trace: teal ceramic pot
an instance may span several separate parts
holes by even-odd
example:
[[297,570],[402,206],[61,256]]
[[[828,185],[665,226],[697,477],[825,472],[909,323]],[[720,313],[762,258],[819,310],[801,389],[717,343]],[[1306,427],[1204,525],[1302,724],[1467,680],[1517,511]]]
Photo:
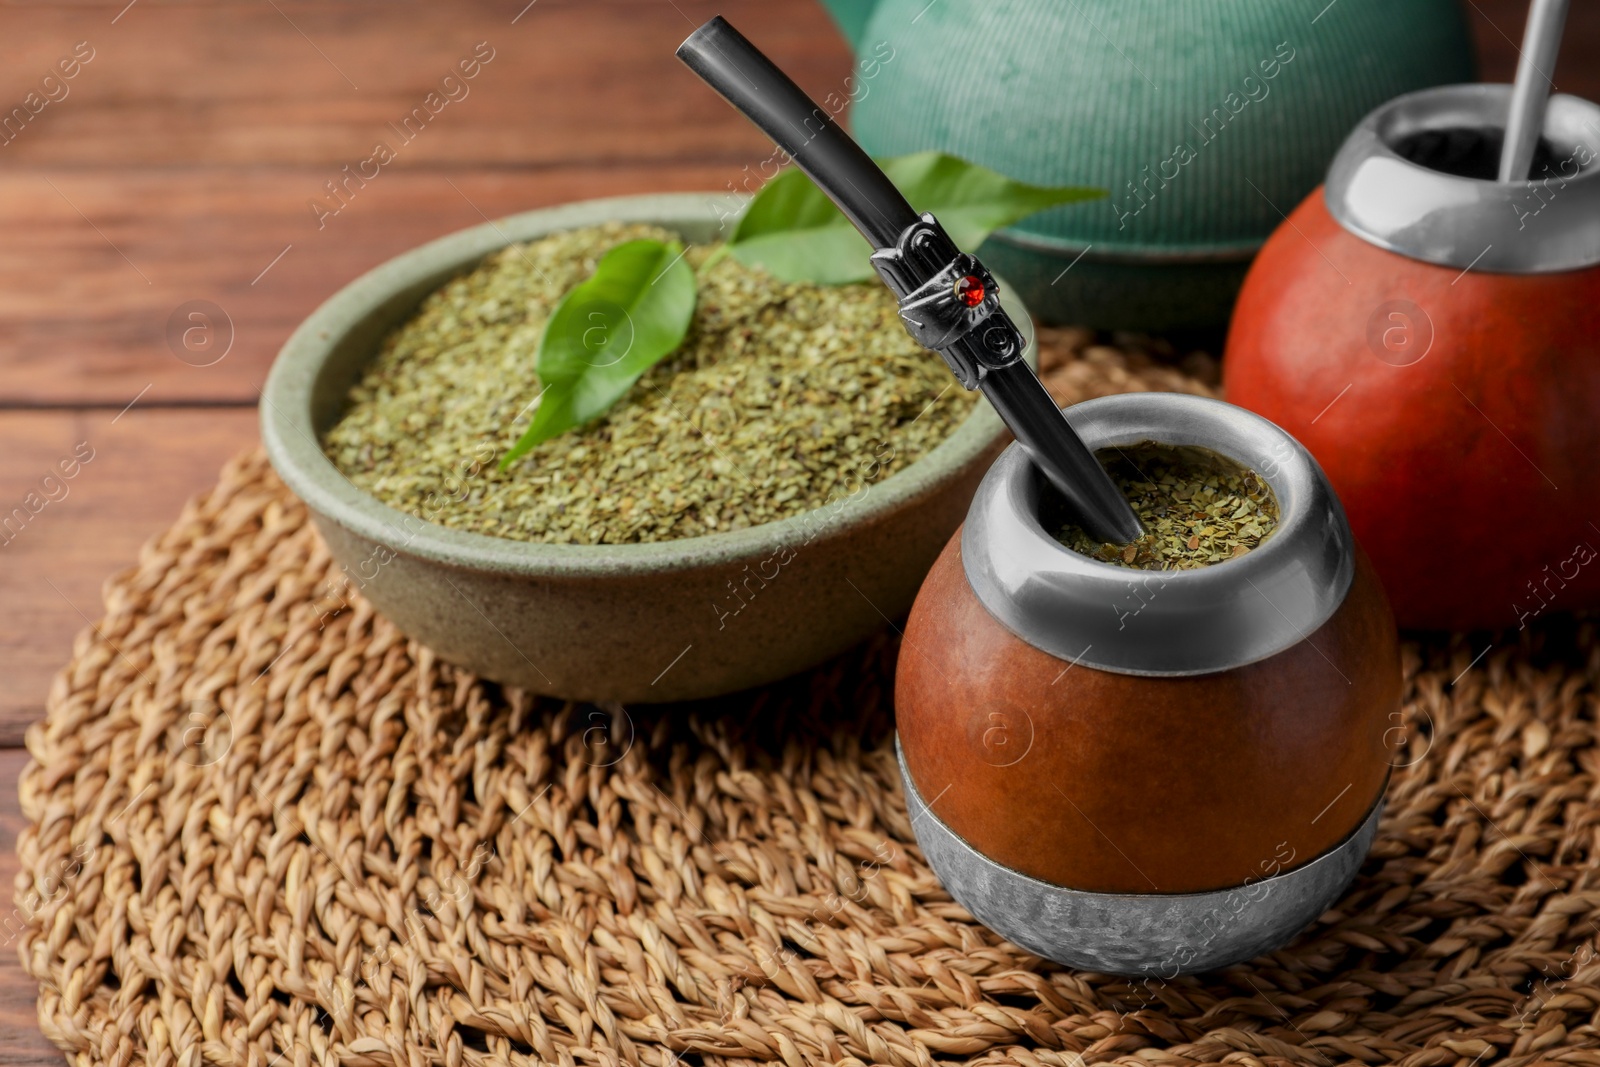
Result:
[[1317,185],[1345,134],[1371,109],[1402,92],[1474,79],[1471,41],[1457,0],[1217,0],[1191,5],[1162,0],[879,0],[831,0],[828,5],[861,57],[851,85],[853,132],[875,156],[939,148],[1032,183],[1089,185],[1108,189],[1108,199],[1052,209],[993,236],[980,253],[1011,280],[1035,314],[1045,321],[1152,330],[1223,325],[1250,258],[1287,212]]
[[[935,558],[963,518],[977,485],[1006,439],[1005,426],[986,403],[979,403],[947,440],[903,469],[811,512],[760,526],[665,542],[615,545],[541,544],[497,538],[438,525],[390,508],[341,476],[316,443],[341,412],[350,387],[391,330],[407,318],[427,294],[506,244],[612,220],[657,223],[694,242],[716,239],[726,195],[707,192],[597,200],[516,215],[447,236],[391,260],[351,283],[315,311],[285,343],[266,382],[260,411],[263,439],[274,469],[308,508],[333,557],[365,598],[410,637],[488,679],[568,699],[661,702],[707,697],[773,681],[840,653],[906,612]],[[1027,338],[1026,358],[1037,365],[1028,310],[1008,294],[1002,298]]]

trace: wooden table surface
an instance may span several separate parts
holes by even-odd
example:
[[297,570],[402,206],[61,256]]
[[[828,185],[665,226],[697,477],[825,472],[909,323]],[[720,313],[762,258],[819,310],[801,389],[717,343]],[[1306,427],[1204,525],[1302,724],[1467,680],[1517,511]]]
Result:
[[[0,104],[9,113],[64,56],[87,56],[66,88],[0,151],[0,514],[37,492],[49,501],[0,553],[0,885],[12,883],[24,728],[41,714],[52,675],[67,659],[76,633],[98,617],[100,582],[135,561],[141,544],[175,517],[185,499],[211,484],[223,459],[258,439],[254,403],[274,353],[300,318],[347,281],[410,246],[493,217],[581,198],[654,191],[722,189],[770,151],[762,137],[689,77],[671,56],[674,46],[702,20],[722,9],[818,97],[838,88],[851,58],[814,0],[501,0],[444,5],[118,1],[107,4],[0,4]],[[473,50],[491,56],[468,85],[368,183],[356,188],[336,215],[325,185],[370,156],[376,139],[397,142],[390,129]],[[61,1063],[35,1023],[35,989],[15,959],[15,914],[0,931],[0,1063]],[[1488,80],[1509,81],[1523,20],[1521,0],[1466,0]],[[1575,5],[1557,80],[1562,89],[1600,100],[1600,68],[1583,61],[1600,47],[1600,5]],[[215,336],[190,335],[198,354],[170,338],[169,317],[192,300],[214,305]],[[93,456],[68,482],[44,484],[53,467],[76,452]]]

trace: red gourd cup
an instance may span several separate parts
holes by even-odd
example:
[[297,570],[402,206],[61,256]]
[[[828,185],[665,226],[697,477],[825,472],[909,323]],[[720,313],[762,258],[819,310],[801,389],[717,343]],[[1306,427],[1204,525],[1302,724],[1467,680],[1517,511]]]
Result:
[[1223,367],[1227,399],[1270,418],[1303,442],[1321,464],[1347,509],[1351,526],[1376,565],[1402,627],[1461,629],[1526,625],[1547,611],[1600,606],[1600,322],[1600,106],[1569,95],[1550,97],[1535,180],[1503,184],[1492,179],[1511,86],[1462,85],[1409,94],[1378,108],[1347,138],[1322,187],[1298,207],[1263,247],[1245,282],[1230,328]]
[[1072,425],[1091,449],[1155,443],[1203,446],[1256,471],[1270,486],[1281,510],[1279,526],[1243,556],[1189,571],[1145,571],[1113,566],[1066,549],[1040,521],[1045,481],[1019,446],[1010,447],[985,476],[966,519],[921,588],[907,625],[895,683],[898,748],[912,826],[928,862],[952,895],[981,921],[1017,944],[1059,962],[1099,971],[1162,976],[1217,967],[1279,947],[1328,906],[1354,876],[1375,834],[1398,718],[1400,671],[1395,629],[1384,595],[1321,471],[1303,447],[1266,420],[1220,401],[1176,394],[1140,393],[1101,398],[1068,409]]

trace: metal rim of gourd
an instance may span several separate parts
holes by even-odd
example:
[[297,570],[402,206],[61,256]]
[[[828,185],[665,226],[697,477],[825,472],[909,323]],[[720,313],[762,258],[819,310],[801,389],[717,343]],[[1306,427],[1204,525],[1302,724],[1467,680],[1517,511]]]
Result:
[[1467,84],[1428,89],[1399,96],[1369,113],[1347,138],[1330,167],[1323,193],[1328,210],[1344,229],[1377,246],[1417,260],[1465,271],[1522,274],[1573,270],[1600,264],[1600,105],[1565,93],[1549,97],[1542,134],[1558,166],[1553,177],[1505,183],[1435,170],[1403,157],[1396,148],[1407,138],[1420,133],[1451,130],[1504,130],[1513,87],[1501,84]]
[[1354,578],[1354,541],[1341,505],[1311,453],[1268,419],[1221,401],[1176,393],[1137,393],[1103,397],[1066,408],[1069,421],[1091,449],[1155,443],[1202,446],[1255,471],[1270,487],[1280,508],[1280,523],[1257,547],[1237,558],[1186,571],[1136,570],[1095,560],[1064,547],[1040,522],[1043,476],[1017,444],[1006,449],[981,482],[961,534],[962,563],[969,585],[993,617],[1023,641],[1067,663],[1132,675],[1195,675],[1231,669],[1264,660],[1308,638],[1340,607]]

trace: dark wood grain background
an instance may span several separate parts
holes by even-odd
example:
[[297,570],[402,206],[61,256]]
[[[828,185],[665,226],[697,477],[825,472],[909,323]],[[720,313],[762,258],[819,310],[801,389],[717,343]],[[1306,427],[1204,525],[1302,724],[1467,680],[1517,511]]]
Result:
[[[760,135],[694,82],[671,56],[682,37],[714,12],[726,13],[818,97],[839,87],[852,60],[815,0],[502,0],[462,3],[118,2],[0,5],[0,111],[8,112],[82,40],[95,53],[54,101],[0,150],[0,513],[9,511],[83,441],[94,457],[0,553],[0,884],[12,881],[24,728],[41,714],[52,675],[68,657],[75,634],[98,616],[101,581],[136,560],[140,544],[174,518],[186,498],[210,485],[224,459],[258,439],[254,405],[272,356],[299,319],[350,279],[407,248],[488,218],[576,199],[652,191],[720,189],[771,151]],[[309,205],[347,164],[353,166],[421,99],[482,41],[495,51],[460,99],[449,104],[334,216],[319,220]],[[14,923],[0,922],[0,1063],[59,1064],[63,1058],[37,1030],[34,987],[15,960]],[[1522,32],[1521,0],[1466,0],[1487,81],[1510,81]],[[1557,81],[1562,90],[1600,100],[1600,4],[1574,4]],[[169,315],[193,300],[211,301],[231,321],[231,349],[218,362],[176,356],[167,336]]]

